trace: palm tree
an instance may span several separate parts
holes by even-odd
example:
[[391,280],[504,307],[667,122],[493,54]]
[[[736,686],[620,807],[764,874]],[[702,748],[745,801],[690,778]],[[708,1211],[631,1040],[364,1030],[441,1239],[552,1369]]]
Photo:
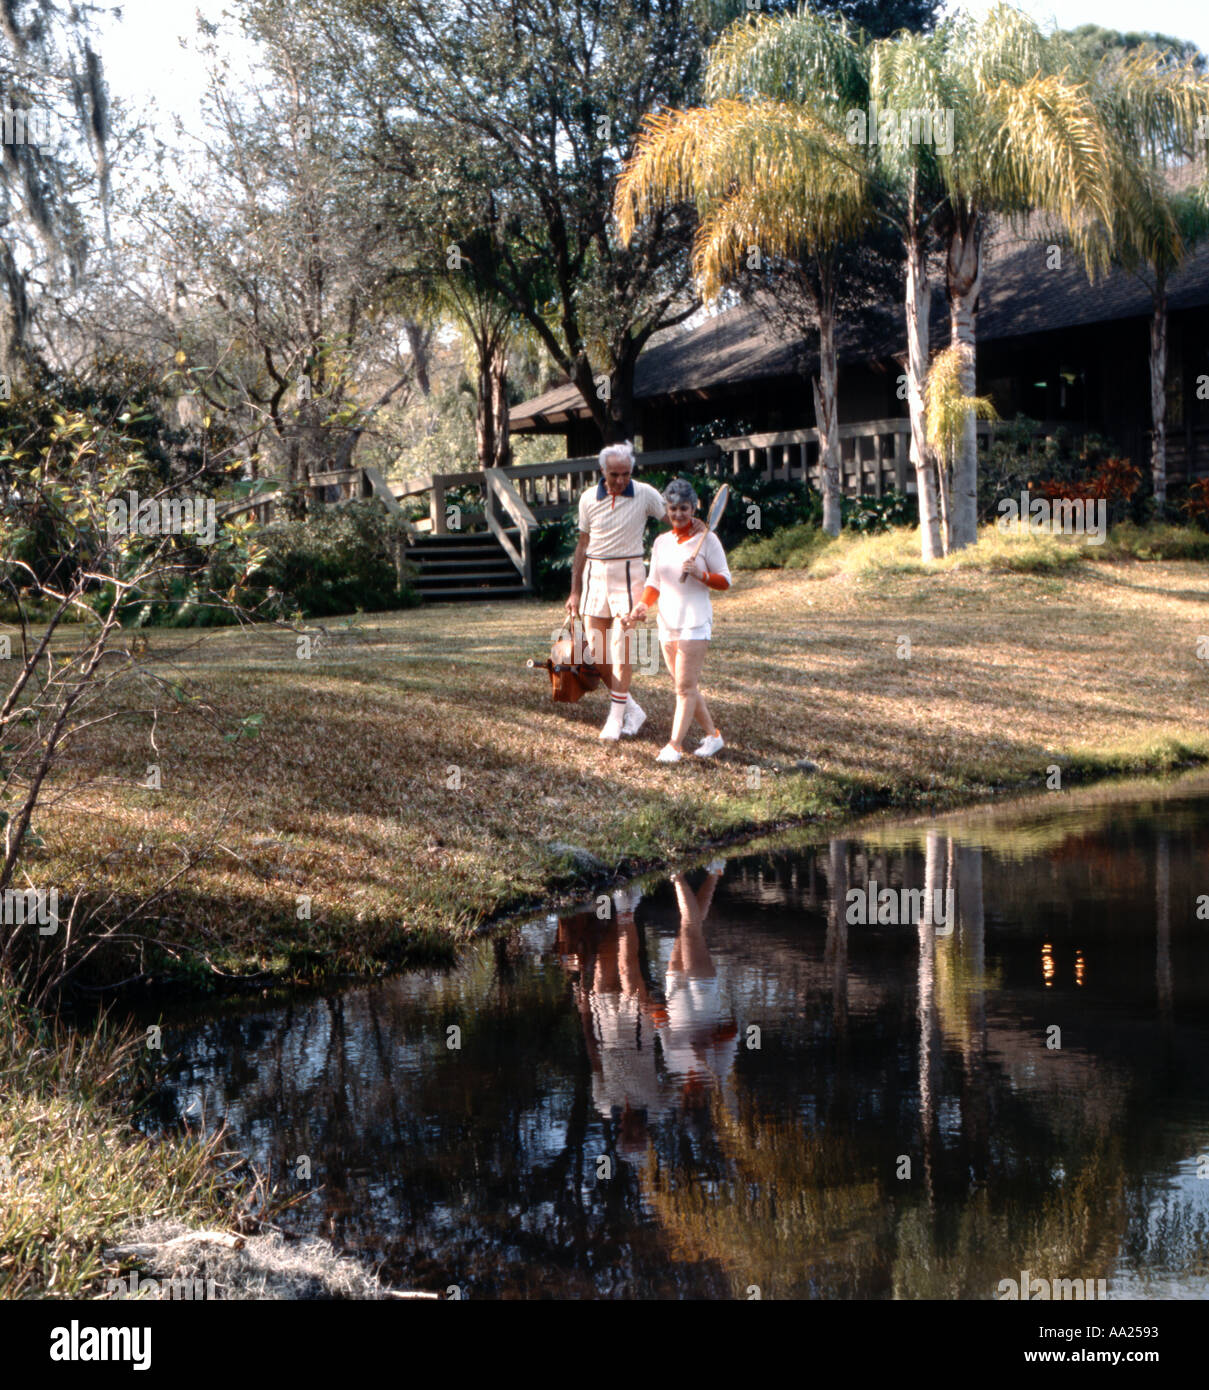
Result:
[[971,350],[965,343],[955,342],[935,356],[927,377],[925,394],[928,442],[936,455],[940,482],[939,497],[944,531],[945,555],[957,547],[953,545],[949,481],[959,446],[977,418],[993,420],[997,417],[991,398],[967,395],[966,382],[972,378]]
[[658,203],[694,199],[700,220],[693,247],[693,269],[704,301],[711,301],[751,263],[752,253],[808,264],[820,339],[820,366],[813,387],[823,485],[824,529],[835,536],[840,530],[840,448],[837,412],[838,365],[835,341],[838,260],[843,247],[867,226],[871,213],[863,171],[832,125],[804,105],[773,99],[749,101],[727,98],[705,107],[646,115],[633,154],[619,177],[615,203],[620,239],[628,246],[639,219],[652,213]]
[[[1136,275],[1148,287],[1152,302],[1149,363],[1152,425],[1151,466],[1156,512],[1161,516],[1165,510],[1167,487],[1166,444],[1167,295],[1169,279],[1195,245],[1209,237],[1209,176],[1202,167],[1200,185],[1182,181],[1189,168],[1173,169],[1171,159],[1195,157],[1209,116],[1209,79],[1197,69],[1194,58],[1182,58],[1170,51],[1147,48],[1128,54],[1109,52],[1087,73],[1112,137],[1115,219],[1111,228],[1099,228],[1108,244],[1113,262]],[[1100,267],[1098,257],[1087,266],[1092,277]]]
[[[924,386],[928,363],[930,288],[926,256],[933,237],[944,251],[952,341],[966,344],[964,395],[974,395],[975,349],[974,313],[983,278],[982,242],[991,212],[1022,213],[1037,205],[1057,215],[1089,257],[1104,256],[1102,227],[1112,227],[1110,140],[1099,105],[1086,82],[1061,67],[1068,50],[1048,40],[1029,18],[1001,4],[980,25],[964,18],[947,21],[925,36],[907,33],[869,43],[806,11],[734,24],[711,51],[706,90],[712,98],[742,93],[774,96],[806,106],[828,122],[848,124],[868,100],[870,127],[896,116],[889,139],[868,129],[855,148],[862,151],[871,202],[900,231],[906,254],[907,388],[925,560],[942,553],[935,484],[928,454]],[[971,415],[956,452],[953,471],[953,545],[965,546],[977,540],[975,431]],[[928,125],[942,119],[945,139],[923,138]]]
[[[942,81],[955,107],[953,148],[938,159],[945,197],[936,221],[945,254],[946,287],[950,311],[950,342],[970,349],[960,357],[963,395],[974,397],[976,372],[975,310],[984,275],[983,240],[992,213],[1021,216],[1034,208],[1044,209],[1064,224],[1070,238],[1095,256],[1089,237],[1092,223],[1112,223],[1110,140],[1090,87],[1064,67],[1068,52],[1062,42],[1051,43],[1031,18],[1001,3],[980,24],[965,18],[950,25],[938,50],[944,66]],[[977,465],[975,413],[967,410],[952,461],[952,548],[960,548],[977,543]]]
[[892,92],[891,105],[934,111],[951,105],[937,81],[944,71],[938,52],[945,27],[929,35],[903,33],[895,39],[870,43],[863,33],[825,19],[804,8],[795,13],[734,23],[710,50],[706,94],[715,101],[736,95],[772,97],[809,110],[842,139],[836,158],[861,172],[866,203],[901,236],[906,262],[907,398],[911,424],[911,458],[915,470],[923,559],[942,555],[936,476],[926,438],[924,386],[929,356],[930,283],[928,273],[928,246],[943,190],[934,150],[928,144],[878,140],[877,104]]

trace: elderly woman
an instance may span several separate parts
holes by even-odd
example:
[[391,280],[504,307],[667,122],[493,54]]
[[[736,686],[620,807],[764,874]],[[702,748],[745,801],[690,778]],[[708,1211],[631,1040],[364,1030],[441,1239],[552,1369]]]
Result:
[[730,587],[730,574],[722,544],[711,531],[695,559],[690,555],[695,546],[693,515],[700,501],[689,482],[675,478],[664,488],[663,497],[671,530],[658,536],[652,548],[650,572],[641,600],[635,604],[626,620],[628,625],[643,620],[652,604],[658,603],[658,629],[664,661],[675,683],[676,707],[671,737],[656,759],[663,763],[678,762],[683,755],[683,741],[694,719],[707,735],[694,752],[699,757],[711,757],[723,747],[723,741],[698,686],[712,629],[711,590],[723,591]]

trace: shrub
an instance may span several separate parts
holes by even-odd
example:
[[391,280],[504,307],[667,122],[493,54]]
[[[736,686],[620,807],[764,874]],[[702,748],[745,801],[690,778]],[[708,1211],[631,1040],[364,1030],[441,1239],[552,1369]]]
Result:
[[1191,523],[1209,531],[1209,477],[1191,482],[1187,488],[1187,494],[1183,504],[1183,510]]
[[1198,528],[1153,524],[1143,527],[1131,521],[1126,521],[1113,528],[1107,545],[1099,548],[1100,552],[1107,552],[1107,557],[1102,554],[1096,558],[1113,558],[1124,556],[1144,560],[1209,560],[1209,534]]
[[1006,499],[1018,500],[1021,494],[1041,483],[1078,485],[1106,459],[1120,454],[1120,450],[1098,435],[1090,434],[1080,438],[1065,429],[1060,429],[1045,439],[1034,434],[1040,423],[1019,414],[995,432],[986,450],[979,454],[978,477],[978,513],[980,522],[992,522],[997,518],[999,501]]
[[562,518],[542,523],[533,535],[534,586],[537,593],[546,598],[564,596],[570,589],[572,559],[578,537],[578,523],[576,511],[572,506]]
[[752,536],[738,545],[728,557],[731,570],[752,570],[768,568],[806,568],[830,542],[830,537],[817,526],[804,524],[799,526],[784,528],[771,536]]
[[842,525],[844,529],[864,534],[880,533],[902,526],[918,526],[918,499],[913,495],[903,494],[891,489],[881,496],[863,495],[854,498],[844,497],[841,504]]
[[405,524],[401,518],[390,516],[373,500],[356,500],[317,509],[303,520],[280,522],[265,528],[260,538],[269,553],[258,575],[258,586],[272,587],[299,608],[306,618],[357,610],[374,611],[416,605],[419,596],[408,586],[406,569],[401,582],[394,556],[405,537]]

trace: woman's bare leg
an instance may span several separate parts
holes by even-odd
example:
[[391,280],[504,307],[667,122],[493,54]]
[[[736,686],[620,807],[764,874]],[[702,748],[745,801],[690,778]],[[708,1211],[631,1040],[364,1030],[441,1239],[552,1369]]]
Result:
[[[677,661],[674,671],[677,700],[675,716],[670,743],[679,752],[683,751],[683,740],[698,712],[699,700],[703,705],[699,689],[699,679],[704,663],[708,641],[699,639],[678,642]],[[704,715],[709,718],[707,708]]]
[[675,686],[678,655],[678,642],[674,640],[661,641],[661,648],[664,664]]
[[714,735],[717,731],[717,727],[714,722],[703,695],[699,690],[694,713],[695,720],[708,737]]

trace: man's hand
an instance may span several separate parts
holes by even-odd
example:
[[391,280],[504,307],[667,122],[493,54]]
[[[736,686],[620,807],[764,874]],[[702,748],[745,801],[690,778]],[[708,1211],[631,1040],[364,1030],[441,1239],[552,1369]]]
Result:
[[573,590],[565,604],[565,609],[569,616],[573,618],[579,616],[581,595],[578,590]]
[[699,517],[695,517],[690,530],[690,534],[699,535],[707,529],[704,521]]

